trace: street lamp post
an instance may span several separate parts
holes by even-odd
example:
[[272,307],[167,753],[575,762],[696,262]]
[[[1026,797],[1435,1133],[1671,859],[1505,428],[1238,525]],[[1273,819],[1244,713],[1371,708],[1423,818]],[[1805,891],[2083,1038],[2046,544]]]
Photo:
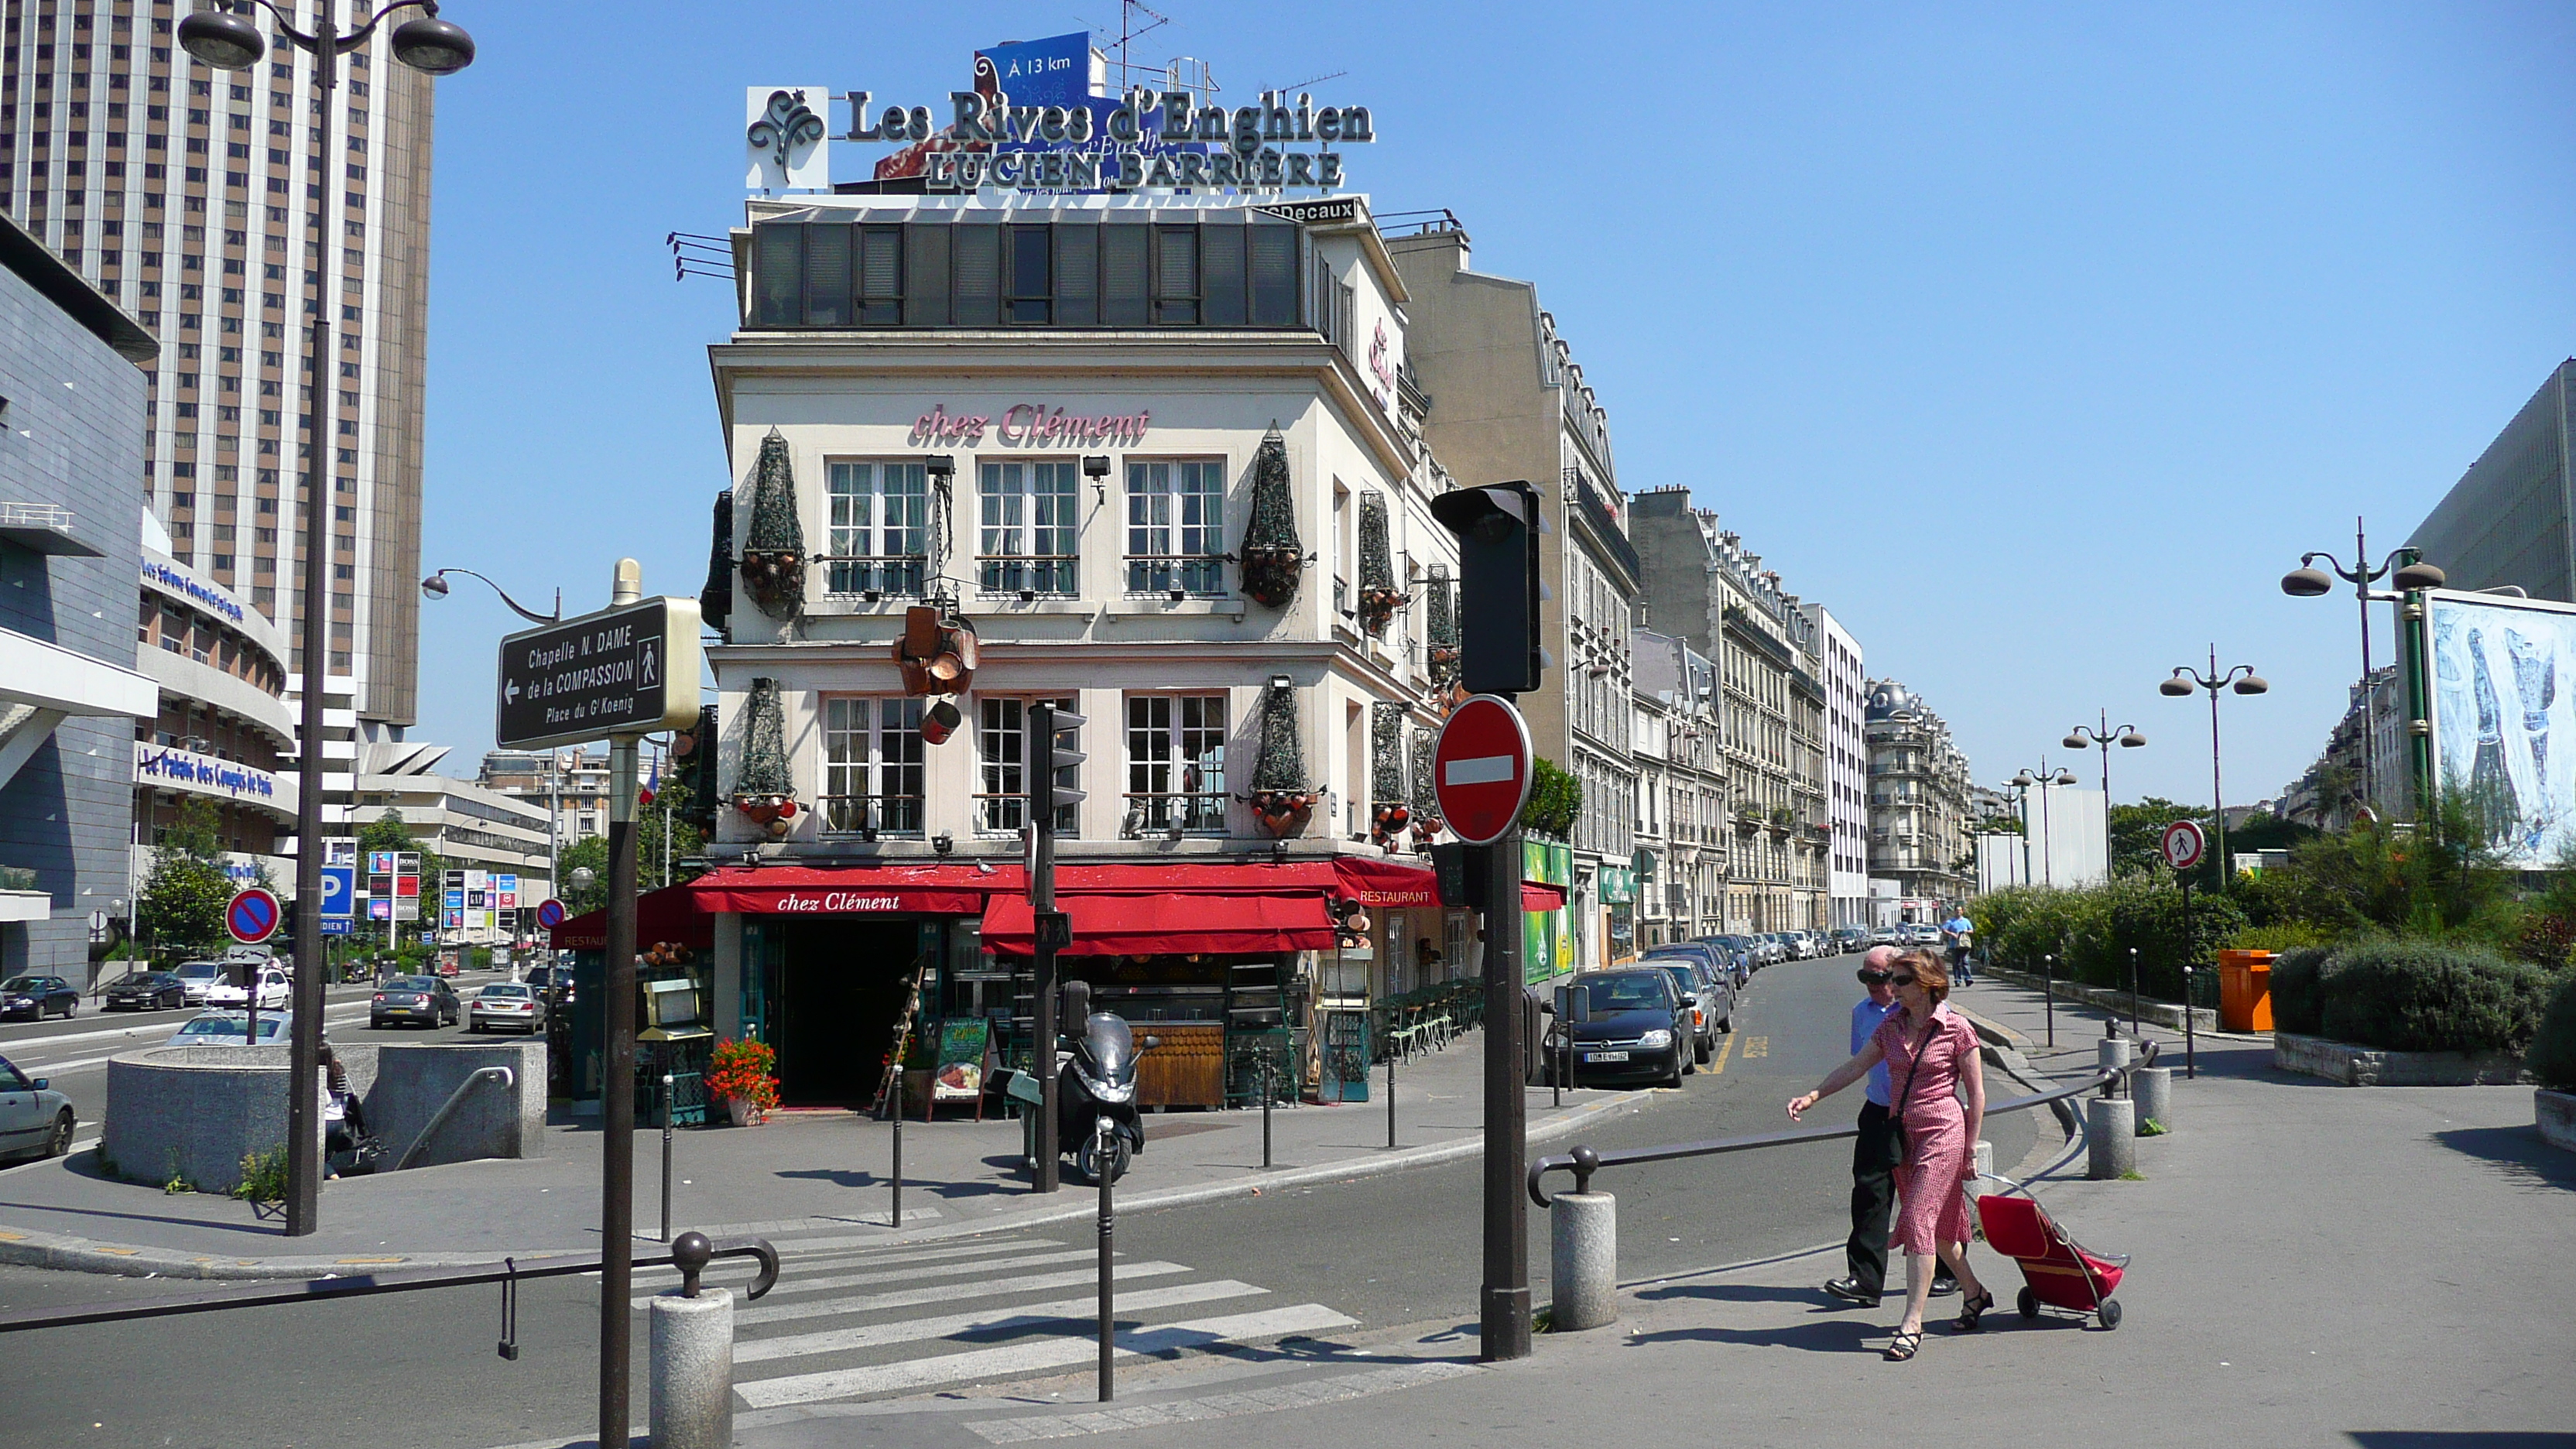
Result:
[[[2447,581],[2443,569],[2421,562],[2420,553],[2409,545],[2392,551],[2376,568],[2370,566],[2363,519],[2357,515],[2353,566],[2347,568],[2332,554],[2316,550],[2302,555],[2300,568],[2285,575],[2280,582],[2283,592],[2294,597],[2319,597],[2331,592],[2335,577],[2353,584],[2359,616],[2361,653],[2361,706],[2363,711],[2362,796],[2365,808],[2377,808],[2374,753],[2375,727],[2371,684],[2372,660],[2368,608],[2371,601],[2400,602],[2408,591],[2442,587]],[[2394,572],[2396,592],[2374,591],[2369,585]],[[2314,565],[2322,559],[2332,571],[2332,577]]]
[[2220,891],[2226,891],[2233,872],[2225,847],[2225,821],[2220,765],[2219,693],[2226,689],[2245,696],[2266,694],[2269,684],[2255,673],[2251,665],[2239,664],[2222,673],[2218,670],[2215,646],[2211,644],[2207,673],[2196,673],[2187,666],[2175,666],[2169,678],[2159,684],[2159,692],[2167,697],[2188,698],[2196,688],[2207,692],[2210,700],[2212,747],[2213,825]]
[[463,29],[437,18],[437,0],[394,0],[348,33],[339,31],[334,0],[319,0],[313,30],[298,30],[290,13],[268,0],[222,0],[222,9],[192,12],[177,23],[177,39],[192,57],[215,70],[242,71],[257,65],[268,45],[250,11],[254,5],[267,10],[280,40],[312,56],[318,107],[313,127],[310,332],[303,427],[306,451],[301,639],[302,696],[296,881],[298,902],[289,1085],[286,1235],[309,1235],[317,1229],[321,1162],[318,1073],[324,987],[321,900],[324,699],[331,609],[331,449],[333,312],[338,245],[325,226],[340,164],[331,129],[340,58],[363,47],[386,18],[409,7],[425,12],[394,27],[389,41],[396,61],[432,76],[451,75],[472,63],[475,45]]
[[[477,579],[490,587],[506,606],[523,618],[540,625],[561,622],[561,597],[559,587],[555,592],[554,613],[543,616],[520,604],[493,580],[477,571],[457,567],[441,568],[420,582],[424,596],[433,600],[445,598],[451,590],[445,575],[458,574]],[[558,749],[550,748],[548,752],[550,797],[548,837],[549,853],[548,896],[559,895],[560,758]],[[511,927],[515,938],[519,924],[514,921]]]
[[2035,786],[2039,788],[2043,807],[2042,834],[2049,838],[2049,848],[2043,852],[2041,864],[2045,884],[2053,887],[2053,831],[2049,823],[2050,813],[2048,789],[2078,783],[2070,771],[2060,767],[2053,775],[2049,773],[2043,756],[2038,775],[2025,768],[2006,783],[2014,788],[2022,805],[2025,862],[2024,883],[2028,885],[2029,863],[2029,836],[2026,803],[2027,792]]
[[2108,782],[2108,758],[2111,747],[2116,744],[2124,748],[2144,747],[2148,738],[2133,726],[2124,724],[2113,730],[2107,723],[2107,711],[2101,711],[2099,727],[2089,729],[2079,724],[2071,730],[2062,742],[2063,747],[2072,750],[2080,750],[2089,746],[2099,746],[2101,757],[2101,779],[2105,802],[2106,819],[2111,797]]

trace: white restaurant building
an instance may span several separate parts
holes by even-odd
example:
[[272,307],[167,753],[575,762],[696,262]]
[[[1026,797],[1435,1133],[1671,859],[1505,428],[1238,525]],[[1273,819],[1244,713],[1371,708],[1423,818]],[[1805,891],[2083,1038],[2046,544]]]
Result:
[[[831,195],[755,201],[733,238],[742,327],[709,353],[734,486],[719,505],[708,609],[720,718],[717,868],[690,889],[714,922],[709,983],[715,1031],[770,1040],[789,1101],[861,1101],[876,1089],[887,1035],[918,972],[933,1018],[987,1022],[1001,1059],[1026,1046],[1032,941],[1021,870],[1028,704],[1051,700],[1082,715],[1082,764],[1060,775],[1088,798],[1060,812],[1059,890],[1077,939],[1061,966],[1102,1004],[1164,1033],[1148,1099],[1212,1106],[1243,1095],[1236,1064],[1247,1033],[1295,1041],[1309,1085],[1351,1075],[1349,1023],[1371,1003],[1475,970],[1470,918],[1434,904],[1425,861],[1428,745],[1454,680],[1453,540],[1427,506],[1450,483],[1421,443],[1425,400],[1403,375],[1407,294],[1361,198],[1262,204],[1249,197]],[[981,652],[954,736],[929,744],[893,656],[908,607],[940,597],[974,628]],[[1336,935],[1334,911],[1364,905],[1357,944]]]

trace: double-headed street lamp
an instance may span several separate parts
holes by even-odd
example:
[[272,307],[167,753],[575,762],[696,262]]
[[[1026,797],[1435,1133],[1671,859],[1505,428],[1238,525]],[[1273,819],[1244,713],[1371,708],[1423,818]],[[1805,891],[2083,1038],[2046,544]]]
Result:
[[2041,867],[2044,878],[2042,884],[2053,886],[2053,834],[2050,827],[2049,788],[2078,783],[2071,772],[2061,767],[2051,775],[2043,757],[2038,773],[2024,768],[2007,782],[2007,786],[2015,790],[2017,803],[2021,804],[2024,850],[2024,885],[2030,884],[2030,833],[2028,829],[2026,802],[2028,790],[2039,787],[2043,808],[2042,834],[2050,837],[2050,847],[2042,854]]
[[331,394],[337,245],[325,224],[341,165],[331,126],[340,57],[362,48],[386,17],[412,7],[425,12],[394,27],[389,41],[396,61],[432,76],[450,75],[472,63],[475,45],[463,29],[438,18],[436,0],[396,0],[344,35],[333,18],[337,0],[320,0],[313,30],[298,30],[292,14],[267,0],[223,0],[222,9],[192,12],[177,23],[177,39],[190,56],[215,69],[241,72],[258,64],[268,45],[251,13],[253,5],[267,10],[281,41],[311,55],[318,104],[313,129],[310,322],[303,429],[306,454],[301,638],[302,708],[299,754],[296,962],[290,1068],[286,1235],[308,1235],[316,1230],[322,1162],[318,1079],[320,1039],[325,999],[321,926],[323,750],[331,590]]
[[2197,673],[2187,666],[2175,666],[2170,677],[2159,684],[2159,692],[2169,697],[2189,697],[2196,688],[2207,691],[2210,697],[2213,789],[2213,823],[2220,889],[2226,890],[2233,871],[2225,850],[2225,822],[2220,767],[2219,693],[2226,689],[2245,696],[2266,694],[2269,684],[2254,673],[2252,665],[2240,664],[2223,673],[2218,670],[2214,644],[2210,646],[2208,673]]
[[2148,737],[2131,725],[2123,724],[2115,730],[2108,726],[2107,710],[2100,712],[2100,725],[2089,730],[2080,724],[2072,729],[2061,743],[2068,750],[2080,750],[2089,746],[2098,746],[2101,754],[2101,777],[2106,815],[2110,804],[2110,794],[2108,782],[2108,758],[2111,746],[2116,744],[2124,748],[2144,747]]
[[[2348,569],[2332,554],[2314,550],[2302,555],[2300,568],[2285,575],[2280,582],[2283,592],[2294,597],[2321,597],[2332,591],[2335,578],[2353,584],[2359,613],[2362,669],[2361,674],[2363,802],[2366,809],[2376,809],[2371,648],[2368,607],[2371,602],[2400,602],[2407,591],[2442,587],[2447,581],[2443,569],[2422,562],[2418,551],[2410,546],[2393,550],[2376,568],[2370,567],[2362,518],[2356,517],[2354,564]],[[2393,573],[2396,592],[2374,591],[2369,585]],[[2321,559],[2332,569],[2332,576],[2314,566]]]

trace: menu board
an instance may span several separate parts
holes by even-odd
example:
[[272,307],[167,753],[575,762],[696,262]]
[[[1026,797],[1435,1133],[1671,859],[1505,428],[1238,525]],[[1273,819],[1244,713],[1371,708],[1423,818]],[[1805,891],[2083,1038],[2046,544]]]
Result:
[[990,1022],[983,1019],[958,1019],[942,1022],[939,1032],[932,1084],[934,1101],[970,1101],[980,1097],[984,1089],[984,1065],[989,1043]]

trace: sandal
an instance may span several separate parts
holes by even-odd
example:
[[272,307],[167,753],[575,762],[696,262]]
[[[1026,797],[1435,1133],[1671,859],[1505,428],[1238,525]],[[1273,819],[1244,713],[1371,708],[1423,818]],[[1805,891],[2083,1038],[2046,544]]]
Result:
[[1898,1332],[1882,1354],[1887,1361],[1906,1361],[1915,1356],[1922,1338],[1920,1330],[1911,1332]]
[[1995,1299],[1989,1290],[1964,1300],[1960,1314],[1954,1325],[1954,1330],[1963,1333],[1980,1332],[1982,1313],[1995,1307]]

